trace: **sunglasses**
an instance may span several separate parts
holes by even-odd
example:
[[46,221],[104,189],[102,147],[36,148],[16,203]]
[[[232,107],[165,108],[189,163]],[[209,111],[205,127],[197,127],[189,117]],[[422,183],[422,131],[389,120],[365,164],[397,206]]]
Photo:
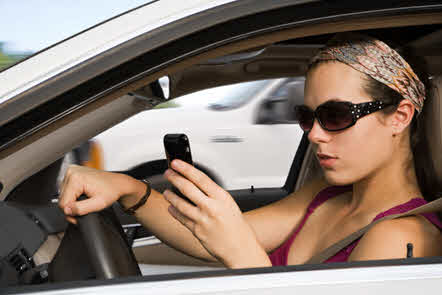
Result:
[[315,117],[323,129],[329,131],[338,131],[346,129],[354,125],[358,119],[375,112],[383,109],[393,104],[387,104],[380,101],[374,101],[356,104],[346,101],[328,101],[318,106],[315,111],[313,111],[305,105],[295,106],[294,113],[295,121],[298,122],[303,131],[308,132],[313,128]]

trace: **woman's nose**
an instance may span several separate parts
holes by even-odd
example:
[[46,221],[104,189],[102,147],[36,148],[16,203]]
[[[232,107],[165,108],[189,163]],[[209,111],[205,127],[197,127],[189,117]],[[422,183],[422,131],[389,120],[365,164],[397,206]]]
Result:
[[317,119],[315,119],[311,130],[309,131],[308,138],[312,143],[319,143],[328,142],[330,138],[330,134],[325,130],[322,128]]

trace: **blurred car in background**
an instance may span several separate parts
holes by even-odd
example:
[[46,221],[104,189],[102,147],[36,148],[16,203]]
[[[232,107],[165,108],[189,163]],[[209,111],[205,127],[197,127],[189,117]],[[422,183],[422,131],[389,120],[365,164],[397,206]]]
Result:
[[[163,136],[168,133],[184,133],[188,136],[195,165],[202,170],[218,183],[227,189],[274,187],[283,185],[303,133],[298,125],[292,123],[291,112],[295,104],[303,103],[304,78],[299,77],[251,81],[208,89],[180,97],[159,105],[155,110],[140,113],[96,136],[94,140],[102,152],[103,169],[113,171],[123,171],[130,170],[132,175],[139,177],[149,177],[155,189],[162,191],[169,185],[161,175],[167,167],[163,145]],[[168,84],[163,84],[163,89]]]

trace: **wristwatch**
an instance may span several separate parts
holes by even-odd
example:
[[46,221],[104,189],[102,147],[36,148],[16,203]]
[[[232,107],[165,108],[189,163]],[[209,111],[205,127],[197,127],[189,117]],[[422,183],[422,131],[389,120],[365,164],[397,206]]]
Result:
[[144,194],[142,198],[140,198],[138,202],[134,205],[129,208],[126,209],[122,206],[124,212],[130,215],[134,215],[136,210],[145,204],[147,200],[151,193],[151,186],[148,180],[144,179],[139,179],[139,181],[144,182],[142,183],[146,184],[146,193]]

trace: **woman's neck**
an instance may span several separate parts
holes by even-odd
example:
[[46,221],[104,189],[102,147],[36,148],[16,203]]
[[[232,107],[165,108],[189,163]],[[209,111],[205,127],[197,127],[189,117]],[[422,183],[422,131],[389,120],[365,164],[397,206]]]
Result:
[[349,211],[355,214],[365,212],[375,212],[384,211],[395,206],[406,202],[414,198],[421,197],[422,195],[419,189],[415,172],[414,166],[412,162],[408,164],[398,161],[391,161],[389,165],[373,173],[367,177],[353,184],[352,198],[348,205]]

